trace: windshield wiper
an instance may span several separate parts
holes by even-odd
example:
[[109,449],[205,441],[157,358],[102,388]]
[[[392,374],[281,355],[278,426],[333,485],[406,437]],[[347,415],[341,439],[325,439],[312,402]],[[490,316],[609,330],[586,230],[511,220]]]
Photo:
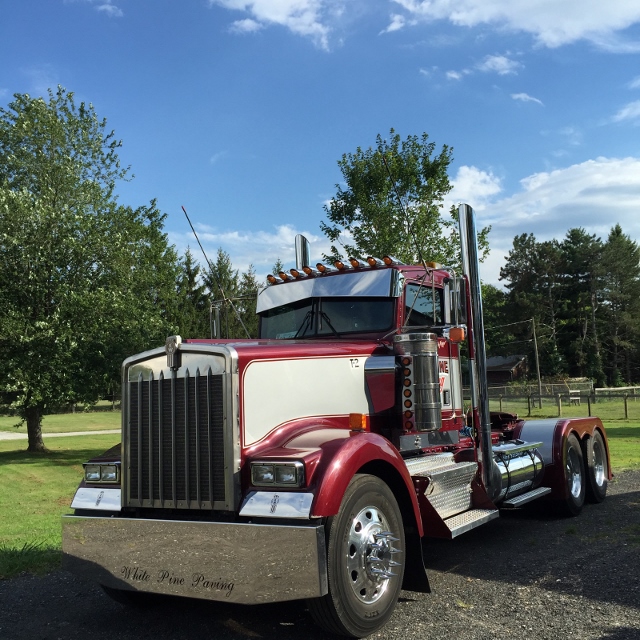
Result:
[[332,331],[335,336],[339,338],[341,337],[341,336],[332,325],[328,315],[323,311],[321,314],[321,318],[326,321],[327,324]]
[[294,339],[305,335],[306,331],[310,328],[313,315],[313,310],[309,310],[305,316],[299,328],[295,334]]

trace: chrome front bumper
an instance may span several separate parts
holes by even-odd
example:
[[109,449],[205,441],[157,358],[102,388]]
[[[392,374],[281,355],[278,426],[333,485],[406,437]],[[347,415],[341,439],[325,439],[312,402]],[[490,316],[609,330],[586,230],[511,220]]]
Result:
[[327,576],[324,528],[320,525],[300,526],[174,521],[100,517],[63,516],[63,567],[73,573],[113,588],[249,604],[255,604],[318,597],[327,594]]

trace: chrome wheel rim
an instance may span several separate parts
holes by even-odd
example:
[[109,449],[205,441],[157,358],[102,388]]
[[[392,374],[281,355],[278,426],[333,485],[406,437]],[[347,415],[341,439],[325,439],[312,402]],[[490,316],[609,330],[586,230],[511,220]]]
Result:
[[580,495],[582,491],[582,475],[580,467],[580,461],[576,450],[572,447],[570,447],[567,453],[566,467],[568,488],[572,496],[577,499]]
[[398,540],[389,530],[388,522],[383,512],[375,507],[365,507],[355,516],[350,525],[346,551],[346,566],[349,584],[356,598],[366,604],[372,604],[378,601],[387,591],[391,578],[397,575],[395,568],[401,565],[397,560],[397,555],[401,552],[392,545]]
[[605,454],[603,448],[598,440],[596,440],[593,445],[593,471],[595,483],[601,488],[604,484],[606,479],[605,464]]

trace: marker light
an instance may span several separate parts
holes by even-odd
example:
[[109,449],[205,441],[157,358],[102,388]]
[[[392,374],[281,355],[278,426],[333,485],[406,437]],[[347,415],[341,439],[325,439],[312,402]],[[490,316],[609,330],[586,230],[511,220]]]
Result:
[[334,266],[339,270],[350,270],[352,267],[348,264],[347,264],[340,260],[338,260],[334,262]]
[[402,263],[397,259],[391,256],[385,255],[382,259],[385,265],[389,266],[392,265],[398,265]]
[[291,269],[290,272],[296,279],[300,279],[308,277],[306,276],[308,275],[303,272],[299,271],[296,269]]
[[430,261],[425,263],[426,267],[433,269],[441,269],[442,267],[442,265],[441,264],[434,261]]
[[464,327],[460,327],[456,326],[457,327],[451,327],[449,331],[449,339],[453,342],[460,342],[464,341],[465,337],[465,331]]
[[349,426],[352,431],[368,431],[367,418],[366,414],[356,413],[349,413]]
[[372,256],[368,256],[370,257],[367,257],[367,263],[372,267],[386,266],[385,265],[385,263],[381,260]]
[[319,271],[309,266],[303,266],[303,270],[306,275],[310,277],[315,276],[319,274]]
[[293,279],[291,275],[283,271],[280,271],[278,275],[284,282],[289,281]]
[[267,280],[269,284],[275,284],[279,281],[278,280],[274,275],[270,274],[268,275],[267,276]]
[[364,261],[354,257],[350,257],[349,260],[350,263],[353,268],[365,268],[369,266],[367,262]]
[[329,273],[337,271],[335,267],[321,263],[317,263],[316,267],[320,273],[325,274],[325,273]]

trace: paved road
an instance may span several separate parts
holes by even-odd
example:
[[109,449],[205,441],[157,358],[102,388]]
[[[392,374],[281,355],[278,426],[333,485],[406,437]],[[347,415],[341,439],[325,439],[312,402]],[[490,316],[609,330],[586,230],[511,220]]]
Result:
[[[114,429],[112,430],[82,431],[80,432],[52,433],[43,433],[43,439],[55,437],[80,436],[85,435],[116,434],[120,433],[120,429]],[[0,440],[26,440],[28,437],[26,433],[8,432],[0,431]]]
[[[609,495],[602,505],[587,505],[579,518],[566,519],[551,515],[540,503],[508,514],[452,541],[430,541],[424,546],[432,590],[431,594],[404,592],[389,623],[372,638],[388,640],[640,640],[640,471],[620,473],[609,487]],[[0,638],[10,640],[173,640],[245,640],[250,639],[321,640],[329,637],[312,624],[303,601],[248,607],[211,602],[170,599],[151,610],[128,609],[108,599],[96,585],[81,580],[62,570],[43,576],[24,576],[0,582]]]

